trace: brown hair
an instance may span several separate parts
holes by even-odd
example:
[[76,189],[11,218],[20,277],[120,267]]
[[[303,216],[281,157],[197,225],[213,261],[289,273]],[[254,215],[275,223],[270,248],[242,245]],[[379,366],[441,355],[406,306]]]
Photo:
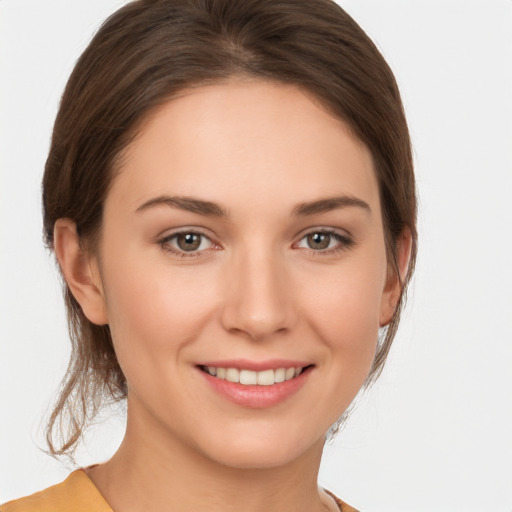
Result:
[[[312,93],[332,114],[346,122],[371,151],[380,191],[388,260],[398,275],[396,243],[404,228],[410,229],[413,241],[411,264],[402,284],[402,297],[391,322],[383,332],[368,381],[373,381],[382,369],[398,325],[403,296],[413,270],[416,253],[416,200],[410,139],[398,89],[392,73],[379,51],[353,19],[331,0],[137,0],[127,4],[105,22],[78,61],[65,89],[55,124],[43,181],[44,232],[47,245],[53,248],[53,227],[58,218],[70,218],[75,222],[85,251],[94,251],[102,220],[102,210],[121,152],[133,138],[144,117],[183,88],[219,81],[240,74],[296,85]],[[127,392],[126,380],[116,358],[108,325],[98,326],[89,322],[64,282],[64,289],[72,348],[69,366],[47,429],[47,440],[52,454],[71,453],[85,428],[107,396],[114,401],[124,398]],[[63,437],[58,447],[52,442],[57,429]]]

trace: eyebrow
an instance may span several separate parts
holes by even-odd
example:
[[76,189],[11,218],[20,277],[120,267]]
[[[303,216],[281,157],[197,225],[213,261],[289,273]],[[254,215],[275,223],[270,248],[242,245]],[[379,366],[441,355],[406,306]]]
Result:
[[152,199],[144,203],[136,209],[137,212],[143,211],[151,208],[164,205],[199,214],[201,215],[225,218],[228,217],[227,211],[223,208],[215,203],[190,197],[176,196],[168,196],[164,195]]
[[350,196],[336,196],[338,197],[327,198],[311,202],[301,203],[294,208],[293,213],[298,216],[307,216],[321,213],[325,213],[333,210],[350,207],[357,207],[365,210],[371,214],[371,209],[368,203],[358,198]]
[[[202,215],[223,218],[228,218],[228,212],[222,207],[216,203],[195,198],[183,196],[172,196],[162,195],[147,201],[135,210],[139,212],[163,205],[183,210]],[[350,196],[337,196],[299,204],[293,209],[292,214],[300,217],[324,213],[334,210],[350,207],[357,207],[365,210],[371,214],[371,209],[368,203],[358,198]]]

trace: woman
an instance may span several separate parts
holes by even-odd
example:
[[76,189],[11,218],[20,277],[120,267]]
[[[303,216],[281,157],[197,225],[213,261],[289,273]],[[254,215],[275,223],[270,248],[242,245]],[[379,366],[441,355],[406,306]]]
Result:
[[[354,510],[316,485],[324,441],[361,387],[379,376],[398,324],[402,298],[413,269],[416,250],[415,195],[409,136],[394,76],[371,41],[345,12],[328,0],[303,1],[165,0],[129,2],[105,23],[78,62],[65,90],[55,127],[43,183],[44,224],[47,244],[54,250],[63,276],[73,345],[72,361],[47,432],[53,454],[70,453],[104,398],[127,401],[127,431],[121,447],[108,462],[74,472],[63,484],[3,506],[1,511],[32,510],[266,510]],[[67,415],[70,429],[57,446],[54,433]]]

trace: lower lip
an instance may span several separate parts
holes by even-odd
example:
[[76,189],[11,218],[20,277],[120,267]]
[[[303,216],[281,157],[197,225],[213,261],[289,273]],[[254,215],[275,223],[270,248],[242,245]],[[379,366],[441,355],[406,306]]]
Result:
[[197,369],[216,392],[228,400],[238,405],[250,408],[258,409],[272,407],[288,399],[297,393],[305,383],[313,367],[308,367],[298,376],[288,381],[267,386],[261,385],[244,385],[239,383],[235,383],[214,377],[200,369]]

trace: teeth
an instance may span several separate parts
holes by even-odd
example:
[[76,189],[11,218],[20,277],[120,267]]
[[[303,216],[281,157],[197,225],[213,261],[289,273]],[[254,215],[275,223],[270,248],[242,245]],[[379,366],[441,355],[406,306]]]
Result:
[[276,370],[275,369],[274,382],[276,383],[280,383],[285,381],[286,379],[286,370],[285,368],[281,368]]
[[300,375],[303,371],[303,367],[289,368],[280,368],[275,370],[271,369],[262,371],[241,370],[234,368],[225,368],[208,366],[202,368],[211,375],[224,380],[235,383],[239,383],[245,385],[258,385],[267,386],[290,380]]
[[240,382],[240,372],[238,369],[232,368],[228,368],[227,370],[226,368],[226,373],[225,380],[229,381],[230,382],[236,383]]
[[267,385],[272,385],[275,383],[275,379],[274,370],[270,369],[265,371],[255,372],[257,375],[257,384],[262,385],[269,386]]
[[257,384],[258,376],[257,377],[257,372],[253,371],[245,370],[241,370],[240,373],[240,377],[239,381],[241,384],[248,385],[253,385]]

